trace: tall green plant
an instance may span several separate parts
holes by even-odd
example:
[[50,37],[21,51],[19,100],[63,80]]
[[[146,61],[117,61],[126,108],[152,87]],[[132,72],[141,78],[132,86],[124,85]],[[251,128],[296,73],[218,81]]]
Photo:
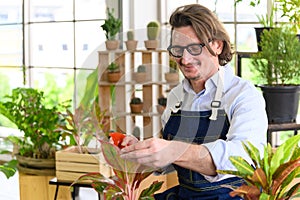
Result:
[[237,170],[217,170],[218,173],[235,175],[243,178],[246,182],[243,186],[237,187],[225,186],[234,189],[230,194],[232,197],[237,195],[250,200],[279,200],[290,199],[294,197],[300,197],[300,182],[292,182],[296,178],[300,178],[300,146],[299,148],[300,135],[297,135],[290,138],[276,149],[275,154],[270,144],[266,145],[264,149],[264,155],[262,159],[259,150],[249,142],[243,143],[244,149],[248,154],[252,161],[252,163],[247,162],[245,159],[239,156],[231,156],[230,160]]

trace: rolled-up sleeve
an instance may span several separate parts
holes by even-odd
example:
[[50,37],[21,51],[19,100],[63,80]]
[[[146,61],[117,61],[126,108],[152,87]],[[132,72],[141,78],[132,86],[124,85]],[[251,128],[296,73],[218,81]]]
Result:
[[[230,127],[225,140],[220,140],[220,139],[210,143],[203,144],[209,151],[217,170],[236,170],[228,158],[231,156],[240,156],[247,160],[251,164],[251,160],[243,148],[242,143],[248,141],[250,142],[259,149],[262,155],[264,146],[267,142],[267,128],[268,124],[267,117],[265,110],[265,102],[261,94],[255,87],[248,84],[245,84],[241,89],[239,93],[231,94],[231,92],[226,93],[223,100],[225,105],[225,110],[228,116],[230,123]],[[229,175],[218,174],[217,176],[205,176],[208,181],[217,181]],[[233,90],[234,93],[237,91]]]

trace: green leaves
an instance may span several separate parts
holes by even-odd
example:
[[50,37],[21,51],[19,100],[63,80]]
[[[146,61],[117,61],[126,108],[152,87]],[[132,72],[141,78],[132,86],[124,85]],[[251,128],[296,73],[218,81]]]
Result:
[[247,184],[237,188],[234,188],[230,195],[234,196],[237,195],[245,197],[248,199],[270,200],[281,199],[289,199],[300,194],[300,183],[292,182],[295,178],[300,176],[300,149],[299,145],[300,139],[300,135],[296,135],[289,139],[279,147],[277,149],[275,153],[270,144],[266,145],[264,148],[264,157],[260,159],[260,154],[257,148],[248,142],[243,143],[244,148],[250,157],[254,165],[253,167],[245,160],[241,157],[235,156],[230,157],[230,160],[237,170],[236,171],[228,170],[217,170],[217,173],[230,174],[238,176],[246,180]]
[[8,162],[7,162],[2,165],[0,165],[0,171],[5,174],[6,178],[8,178],[12,177],[15,173],[17,169],[17,164],[18,164],[17,160],[12,160]]
[[0,113],[2,114],[14,123],[18,128],[20,130],[24,132],[24,136],[19,140],[14,140],[19,147],[20,151],[23,155],[31,157],[44,158],[53,158],[53,153],[51,153],[51,149],[56,149],[57,146],[60,146],[61,139],[61,135],[59,132],[55,132],[56,127],[57,129],[58,124],[62,122],[58,114],[59,110],[64,107],[68,107],[70,105],[65,105],[62,103],[51,107],[47,105],[44,100],[45,98],[43,92],[32,88],[16,88],[12,90],[12,94],[5,96],[5,101],[0,102]]
[[137,197],[139,190],[140,183],[153,173],[153,169],[139,164],[138,163],[122,159],[120,156],[120,149],[116,146],[108,142],[101,140],[101,146],[102,152],[107,163],[109,165],[112,167],[115,175],[111,177],[105,177],[101,174],[97,172],[93,173],[89,173],[82,176],[77,179],[73,184],[83,181],[87,181],[92,182],[92,187],[98,192],[104,194],[105,199],[134,200],[138,199],[142,200],[153,199],[153,194],[160,189],[163,183],[163,182],[154,181],[150,186],[142,191],[139,197]]
[[114,9],[110,10],[111,9],[107,8],[107,13],[108,17],[105,21],[103,25],[101,25],[102,29],[106,32],[105,36],[106,35],[107,40],[114,40],[116,35],[120,30],[122,23],[122,22],[119,18],[115,18],[114,15]]

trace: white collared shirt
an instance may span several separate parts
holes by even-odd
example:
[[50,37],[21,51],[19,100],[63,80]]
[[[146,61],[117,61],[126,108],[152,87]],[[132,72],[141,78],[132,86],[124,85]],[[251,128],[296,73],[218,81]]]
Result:
[[[267,130],[268,122],[265,110],[265,102],[261,93],[251,82],[244,80],[234,74],[229,64],[224,67],[224,87],[221,100],[221,108],[224,109],[228,117],[230,123],[230,127],[226,137],[227,137],[226,141],[220,139],[203,145],[207,147],[213,159],[215,165],[218,170],[236,170],[229,160],[229,156],[241,156],[250,162],[252,162],[242,147],[242,141],[250,141],[255,146],[260,149],[262,155],[264,145],[266,145],[267,139]],[[187,79],[184,79],[181,84],[171,90],[168,96],[167,106],[162,116],[162,126],[164,127],[169,118],[171,113],[171,109],[175,109],[175,104],[182,101],[180,109],[192,111],[204,111],[211,110],[211,101],[213,101],[216,91],[219,73],[217,73],[205,82],[205,89],[197,94],[193,91]],[[221,180],[231,176],[219,174],[216,176],[205,176],[206,179],[212,182]]]

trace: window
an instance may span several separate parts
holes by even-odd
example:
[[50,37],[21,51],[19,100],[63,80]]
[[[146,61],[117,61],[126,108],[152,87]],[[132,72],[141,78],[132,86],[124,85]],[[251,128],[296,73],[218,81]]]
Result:
[[84,84],[81,77],[95,69],[97,65],[97,58],[96,51],[101,43],[104,43],[105,37],[100,27],[106,17],[106,0],[40,0],[9,0],[11,1],[0,0],[0,78],[1,91],[0,98],[9,93],[13,87],[22,87],[24,83],[23,77],[25,74],[25,85],[43,90],[46,96],[52,96],[50,102],[54,103],[62,100],[73,99],[74,105],[79,100],[75,98],[80,91],[76,91],[75,88],[81,88],[76,84]]

